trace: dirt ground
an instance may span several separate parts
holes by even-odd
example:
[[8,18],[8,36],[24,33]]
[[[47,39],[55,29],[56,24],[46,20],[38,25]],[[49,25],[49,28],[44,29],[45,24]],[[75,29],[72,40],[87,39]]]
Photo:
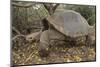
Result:
[[96,50],[94,46],[91,47],[87,46],[70,46],[72,47],[64,46],[56,46],[55,48],[55,46],[50,49],[50,52],[48,56],[46,57],[40,57],[38,49],[38,44],[35,42],[30,43],[26,41],[27,42],[24,42],[20,40],[20,42],[18,42],[19,40],[19,38],[17,42],[17,39],[14,43],[17,43],[17,45],[15,44],[12,46],[12,53],[11,51],[12,55],[12,61],[14,65],[25,65],[29,64],[27,65],[32,64],[42,64],[55,63],[59,63],[66,62],[66,63],[70,62],[74,62],[89,61],[95,61],[96,59],[96,53],[95,49]]

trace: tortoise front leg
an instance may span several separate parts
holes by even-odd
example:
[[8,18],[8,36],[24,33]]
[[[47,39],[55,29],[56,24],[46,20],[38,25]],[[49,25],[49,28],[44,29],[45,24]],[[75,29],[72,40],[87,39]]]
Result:
[[43,31],[40,37],[40,42],[38,47],[39,49],[39,53],[41,57],[47,57],[49,54],[49,45],[50,47],[49,42],[49,36],[48,38],[49,33],[48,35],[48,30],[44,30],[46,31]]

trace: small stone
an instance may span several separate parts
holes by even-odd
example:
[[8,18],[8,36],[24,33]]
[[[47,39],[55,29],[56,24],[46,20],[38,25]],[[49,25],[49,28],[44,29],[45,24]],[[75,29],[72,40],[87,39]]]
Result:
[[38,61],[43,61],[40,59],[38,59]]
[[67,62],[71,62],[71,60],[69,59],[67,59]]

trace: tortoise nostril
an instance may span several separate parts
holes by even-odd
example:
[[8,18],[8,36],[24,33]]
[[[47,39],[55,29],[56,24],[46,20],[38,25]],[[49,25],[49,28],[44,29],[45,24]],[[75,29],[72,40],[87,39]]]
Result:
[[28,38],[31,39],[32,39],[32,37]]

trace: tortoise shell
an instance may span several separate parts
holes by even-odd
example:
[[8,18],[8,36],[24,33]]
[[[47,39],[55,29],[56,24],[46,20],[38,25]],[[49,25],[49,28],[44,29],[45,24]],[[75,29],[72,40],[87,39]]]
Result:
[[77,12],[70,10],[65,10],[63,11],[55,12],[53,15],[49,16],[46,18],[51,25],[54,25],[52,26],[60,32],[67,36],[74,37],[82,36],[87,35],[88,35],[89,27],[89,25],[85,18]]

